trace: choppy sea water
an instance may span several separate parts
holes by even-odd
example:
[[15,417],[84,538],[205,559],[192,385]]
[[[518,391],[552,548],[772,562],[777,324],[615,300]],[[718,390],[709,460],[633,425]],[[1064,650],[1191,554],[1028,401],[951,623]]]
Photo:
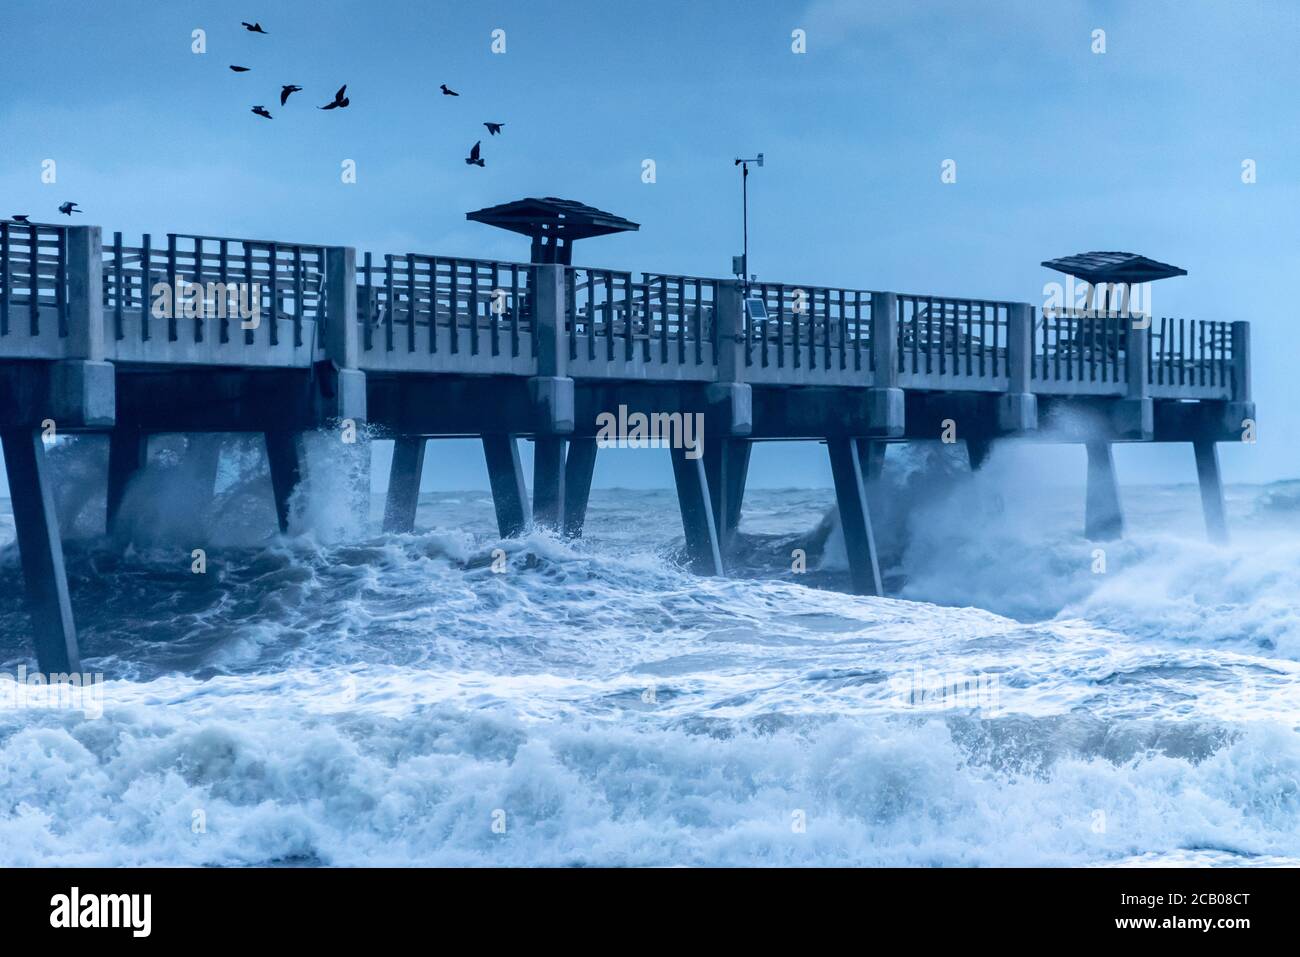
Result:
[[[1107,865],[1300,864],[1300,483],[1228,488],[1232,545],[1205,545],[1195,486],[1123,489],[1130,534],[1103,549],[1081,539],[1082,495],[1022,480],[995,456],[974,478],[936,452],[891,459],[879,530],[894,598],[847,596],[840,537],[812,534],[834,499],[829,490],[754,490],[747,495],[736,578],[694,578],[675,563],[681,528],[672,492],[594,491],[585,538],[567,543],[542,534],[500,543],[487,492],[425,495],[415,535],[378,534],[379,500],[364,521],[344,480],[303,490],[297,535],[273,536],[268,484],[252,446],[227,444],[211,503],[181,446],[161,452],[127,497],[128,541],[102,539],[102,452],[61,448],[60,506],[86,670],[105,674],[101,716],[70,709],[0,707],[0,864],[179,865]],[[31,667],[8,510],[0,516],[0,671]],[[191,573],[196,547],[206,549],[207,573]],[[806,573],[792,571],[794,550],[808,553]]]

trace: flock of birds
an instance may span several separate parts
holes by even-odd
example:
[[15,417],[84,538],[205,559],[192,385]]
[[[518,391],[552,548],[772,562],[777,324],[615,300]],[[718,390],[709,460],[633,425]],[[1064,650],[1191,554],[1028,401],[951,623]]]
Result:
[[[346,83],[336,91],[332,101],[317,108],[326,111],[347,108],[350,104]],[[485,167],[485,160],[481,154],[481,139],[474,144],[464,162],[471,166]],[[280,106],[285,107],[293,93],[303,92],[304,88],[295,84],[283,84],[280,93]],[[77,202],[65,202],[57,208],[60,213],[69,217],[76,213],[83,213]],[[249,33],[270,36],[259,22],[240,21],[242,26]],[[482,124],[491,136],[501,135],[504,124],[497,122],[486,122]],[[272,113],[262,104],[252,106],[251,113],[269,120],[274,118]],[[251,67],[230,64],[229,69],[236,74],[253,72]],[[461,94],[441,83],[440,89],[442,96],[457,97]],[[11,216],[12,222],[29,223],[29,215],[25,214]]]
[[[332,101],[317,108],[323,110],[332,110],[346,108],[350,105],[346,83],[335,92]],[[481,154],[481,139],[471,149],[465,163],[472,166],[485,167],[485,161]],[[280,99],[281,108],[286,106],[290,97],[295,93],[303,92],[303,87],[293,84],[285,84],[281,86]],[[259,22],[240,21],[246,32],[257,34],[269,35]],[[250,111],[260,117],[270,120],[274,118],[272,113],[263,105],[254,105]],[[484,122],[490,136],[501,135],[504,124],[495,122]],[[440,84],[440,90],[443,96],[458,97],[459,93],[451,89],[445,84]],[[249,73],[252,68],[239,65],[230,65],[229,69],[236,73]]]

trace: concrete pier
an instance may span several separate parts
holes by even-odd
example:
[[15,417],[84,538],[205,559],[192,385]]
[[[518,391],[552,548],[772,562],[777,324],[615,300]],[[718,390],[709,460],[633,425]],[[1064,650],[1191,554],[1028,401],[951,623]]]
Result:
[[389,479],[383,525],[384,532],[412,532],[414,528],[427,441],[421,436],[399,436],[395,441]]
[[884,595],[864,476],[857,443],[846,438],[829,438],[827,444],[834,480],[837,503],[854,593],[866,595]]
[[587,436],[575,436],[569,443],[565,462],[563,515],[565,535],[572,538],[580,537],[584,527],[598,449],[596,438]]
[[148,464],[149,435],[134,430],[117,429],[109,434],[109,445],[106,502],[106,530],[109,535],[118,535],[118,517],[130,480]]
[[1228,540],[1228,533],[1222,481],[1220,471],[1217,447],[1214,442],[1193,442],[1194,455],[1201,499],[1208,539],[1217,544],[1226,544]]
[[0,431],[28,604],[33,622],[33,646],[40,671],[44,674],[68,674],[80,671],[80,655],[71,607],[52,487],[40,431],[33,429]]
[[544,435],[537,437],[534,443],[534,473],[532,512],[533,524],[553,530],[561,530],[564,520],[566,461],[566,439],[556,436]]
[[529,522],[529,501],[515,435],[489,433],[482,436],[482,440],[497,519],[499,535],[503,538],[515,537],[523,533]]
[[1091,541],[1107,541],[1122,538],[1124,525],[1112,450],[1109,442],[1093,441],[1086,444],[1087,466],[1085,536]]
[[[357,255],[353,248],[190,234],[104,239],[99,227],[0,221],[0,413],[38,659],[52,669],[75,663],[76,639],[37,431],[110,434],[109,527],[118,524],[128,484],[144,465],[148,436],[164,433],[264,434],[279,527],[288,529],[292,495],[305,476],[304,435],[325,431],[363,443],[367,424],[397,440],[383,527],[392,531],[412,529],[426,440],[471,437],[482,441],[500,536],[519,536],[533,523],[574,537],[583,533],[602,420],[688,422],[703,445],[700,459],[675,445],[670,453],[690,568],[719,575],[740,521],[752,442],[827,441],[855,592],[882,592],[871,518],[891,507],[879,478],[886,442],[936,441],[948,420],[959,423],[973,470],[986,460],[991,443],[1045,436],[1088,449],[1087,535],[1100,540],[1122,535],[1123,521],[1111,447],[1114,442],[1191,442],[1209,535],[1219,541],[1227,534],[1215,442],[1239,441],[1254,424],[1248,323],[1213,319],[1187,320],[1072,311],[1041,315],[1028,303],[629,271],[572,265],[572,240],[636,229],[635,223],[571,201],[530,199],[470,215],[532,237],[534,262],[520,263],[406,252]],[[1126,254],[1105,253],[1056,262],[1062,269],[1131,268],[1181,271]],[[520,461],[519,440],[535,443],[531,504]]]
[[740,521],[752,447],[752,442],[742,438],[719,438],[705,441],[704,462],[712,509],[720,547],[725,560]]
[[687,560],[691,569],[699,575],[721,576],[724,570],[706,475],[702,459],[688,457],[685,449],[674,448],[670,450],[679,505],[685,535]]
[[292,497],[304,477],[305,469],[305,450],[301,434],[284,430],[265,432],[265,446],[271,479],[279,528],[282,533],[288,532],[290,526]]

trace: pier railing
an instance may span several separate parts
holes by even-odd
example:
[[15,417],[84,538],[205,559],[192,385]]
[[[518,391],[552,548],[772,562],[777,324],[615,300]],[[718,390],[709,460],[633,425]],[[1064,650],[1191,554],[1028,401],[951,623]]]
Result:
[[384,255],[380,261],[367,252],[358,273],[358,320],[361,326],[361,366],[383,371],[468,372],[529,374],[536,348],[531,291],[535,282],[534,267],[526,264],[416,254]]
[[[1244,324],[1205,320],[1199,321],[1081,310],[1047,310],[1035,324],[1033,365],[1030,369],[1035,391],[1050,393],[1112,395],[1133,394],[1133,376],[1145,365],[1145,393],[1160,398],[1226,399],[1236,395],[1235,342],[1241,336],[1233,329]],[[1144,350],[1130,359],[1129,344],[1145,338]]]
[[68,335],[70,300],[68,288],[68,227],[0,221],[0,339],[6,354],[13,352],[30,358],[57,358],[63,355],[63,341]]
[[1009,318],[1015,304],[1010,302],[909,295],[899,295],[897,310],[898,361],[901,382],[912,387],[968,388],[978,391],[1005,391],[1008,382],[1010,353]]
[[763,302],[765,317],[756,317],[749,309],[745,309],[745,379],[755,382],[783,382],[841,384],[869,384],[874,364],[872,349],[872,294],[865,290],[797,284],[751,283],[748,295]]
[[0,221],[0,358],[25,359],[101,358],[130,363],[303,367],[325,359],[375,372],[539,375],[539,355],[565,353],[563,374],[577,378],[752,382],[761,385],[899,386],[904,388],[991,392],[1025,389],[1042,394],[1207,399],[1241,398],[1249,394],[1248,326],[1245,322],[1197,321],[1078,310],[1035,311],[1028,304],[771,282],[751,283],[747,296],[763,307],[744,307],[737,280],[566,266],[548,266],[410,253],[357,258],[350,248],[172,232],[158,242],[148,233],[129,245],[118,232],[105,244],[98,227]]
[[136,245],[125,245],[122,233],[114,233],[111,243],[105,245],[102,272],[103,303],[110,355],[120,361],[229,363],[243,365],[306,365],[315,360],[323,345],[320,327],[326,312],[326,246],[238,238],[170,233],[160,242],[145,233]]
[[712,380],[715,374],[717,331],[717,279],[650,273],[634,273],[588,267],[566,267],[565,272],[565,304],[564,331],[568,346],[568,367],[571,375],[594,378],[654,378]]

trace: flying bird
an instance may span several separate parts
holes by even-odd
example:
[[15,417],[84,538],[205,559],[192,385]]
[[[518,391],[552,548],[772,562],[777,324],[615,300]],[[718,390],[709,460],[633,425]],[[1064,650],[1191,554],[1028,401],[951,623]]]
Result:
[[59,206],[59,212],[70,217],[75,212],[80,213],[82,210],[77,209],[78,203],[69,201],[64,203]]
[[348,85],[344,84],[336,93],[333,101],[318,109],[329,110],[348,107],[350,100],[345,94]]
[[299,86],[290,84],[291,85],[283,85],[280,100],[282,106],[286,104],[289,97],[292,93],[302,91],[303,88]]
[[500,134],[504,124],[500,123],[485,122],[483,125],[487,128],[490,134],[494,136]]
[[249,72],[251,68],[235,65],[230,65],[229,68],[232,71],[238,73]]
[[29,222],[29,216],[25,214],[14,214],[11,218],[14,222],[25,223]]
[[253,23],[251,24],[245,21],[241,21],[242,25],[248,32],[269,35],[261,26],[260,22]]
[[460,94],[450,89],[443,83],[440,87],[442,94],[446,96],[459,96]]
[[480,167],[485,167],[485,162],[480,156],[481,141],[475,143],[471,151],[469,157],[465,159],[466,164],[471,165],[476,165]]
[[273,119],[272,114],[266,110],[264,106],[261,105],[257,105],[252,108],[251,112],[259,116],[269,119]]

